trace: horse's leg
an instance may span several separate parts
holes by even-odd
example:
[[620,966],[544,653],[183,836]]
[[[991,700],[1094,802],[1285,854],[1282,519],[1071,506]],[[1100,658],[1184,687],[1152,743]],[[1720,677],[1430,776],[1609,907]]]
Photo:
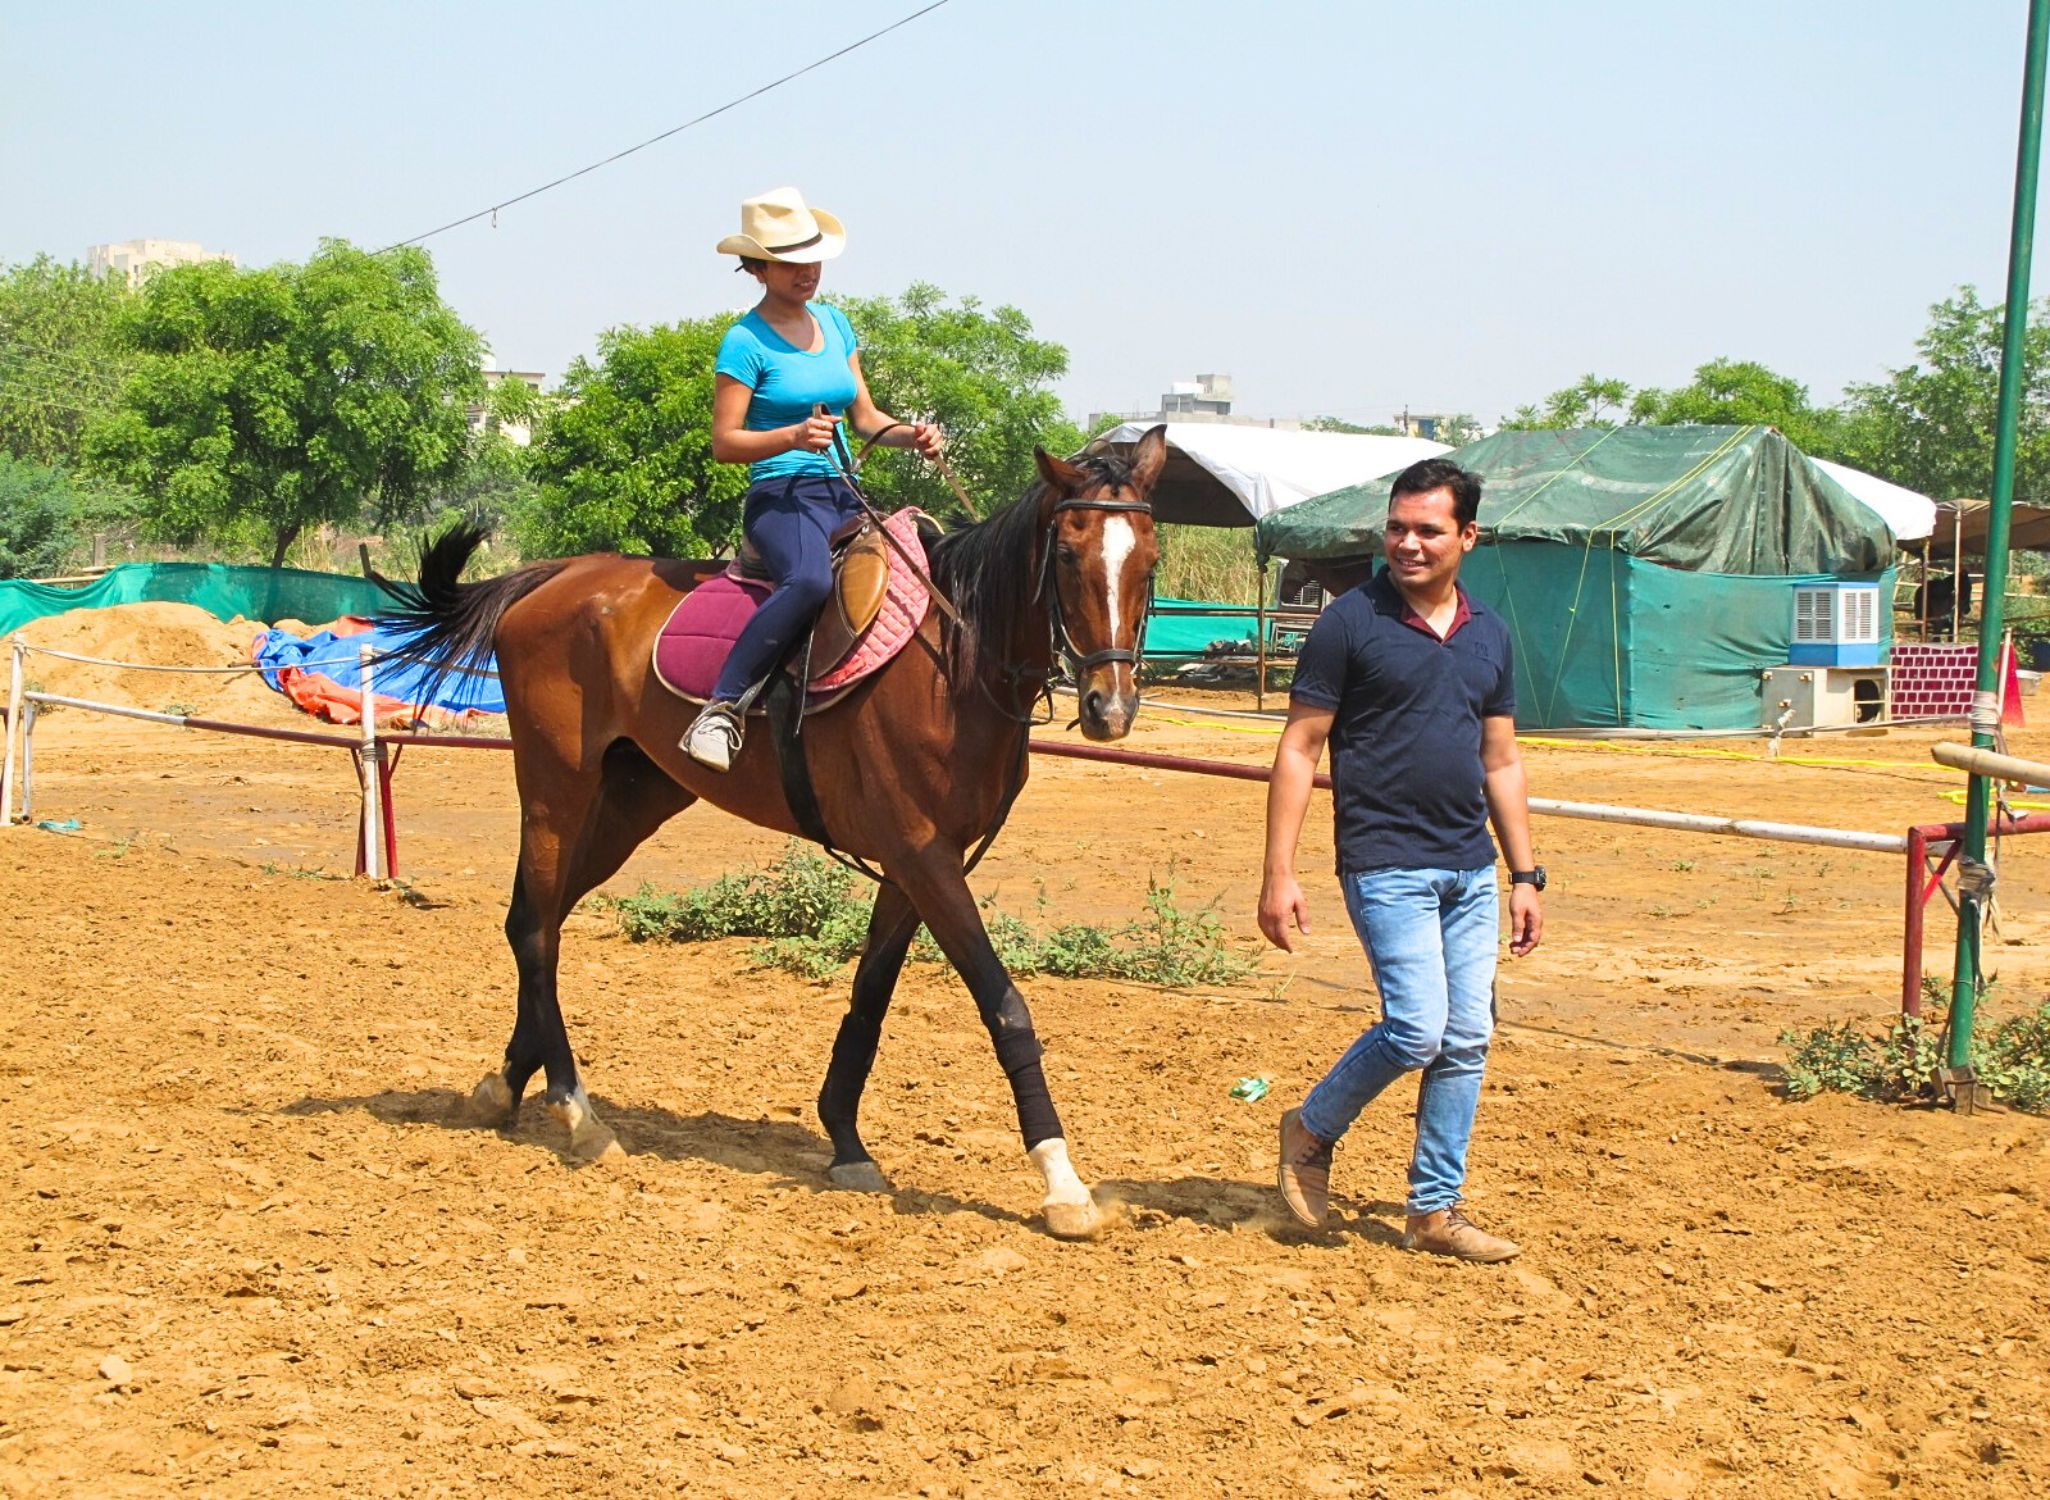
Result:
[[619,869],[631,852],[667,820],[697,799],[663,774],[638,748],[621,742],[608,751],[599,777],[559,777],[546,800],[526,798],[519,872],[505,926],[519,972],[519,1013],[502,1072],[485,1078],[472,1097],[480,1113],[494,1112],[508,1124],[534,1071],[546,1070],[545,1106],[570,1130],[570,1155],[586,1162],[620,1154],[615,1135],[595,1115],[581,1082],[559,1004],[557,980],[561,924],[577,901]]
[[1041,1050],[1026,1003],[995,951],[961,869],[960,851],[927,846],[901,871],[893,864],[889,874],[903,884],[934,937],[967,984],[991,1037],[999,1063],[1011,1084],[1025,1148],[1046,1186],[1042,1207],[1048,1229],[1056,1238],[1083,1239],[1101,1232],[1110,1222],[1071,1165],[1063,1132],[1045,1080]]
[[879,885],[863,953],[855,975],[850,1005],[837,1033],[827,1075],[818,1098],[818,1111],[835,1149],[828,1177],[835,1186],[869,1192],[886,1191],[887,1182],[863,1144],[857,1126],[858,1107],[879,1043],[881,1028],[909,947],[919,924],[918,912],[898,886]]

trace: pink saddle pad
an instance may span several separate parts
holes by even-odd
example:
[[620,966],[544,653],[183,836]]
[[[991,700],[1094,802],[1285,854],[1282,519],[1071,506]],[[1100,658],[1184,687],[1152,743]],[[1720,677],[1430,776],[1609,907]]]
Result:
[[[678,695],[701,702],[709,698],[731,645],[770,591],[769,585],[727,571],[707,580],[681,598],[654,642],[653,668],[660,682]],[[815,671],[809,687],[815,708],[825,695],[841,693],[888,662],[912,638],[930,606],[927,586],[896,551],[891,548],[886,596],[878,614],[842,661]],[[908,506],[887,518],[887,529],[915,559],[924,556],[916,525],[922,513]]]

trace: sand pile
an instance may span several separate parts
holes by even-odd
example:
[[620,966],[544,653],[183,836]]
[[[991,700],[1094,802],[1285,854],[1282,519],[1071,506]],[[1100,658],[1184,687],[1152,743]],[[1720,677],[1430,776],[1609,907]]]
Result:
[[[225,623],[196,605],[148,602],[72,611],[36,620],[21,628],[28,645],[147,667],[246,667],[251,643],[267,626],[239,618]],[[306,727],[306,717],[253,672],[239,674],[126,670],[31,654],[24,665],[26,678],[45,692],[119,705],[262,724]]]

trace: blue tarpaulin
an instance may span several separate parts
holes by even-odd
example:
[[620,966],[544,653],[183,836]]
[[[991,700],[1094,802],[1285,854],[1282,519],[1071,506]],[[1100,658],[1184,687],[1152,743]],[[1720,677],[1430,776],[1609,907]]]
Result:
[[[344,637],[325,630],[303,638],[275,629],[262,633],[252,646],[252,660],[269,686],[298,700],[299,695],[289,693],[285,674],[290,670],[320,675],[352,693],[360,693],[360,647],[368,642],[381,657],[403,643],[411,635],[380,628]],[[373,686],[377,695],[419,707],[437,707],[456,714],[468,710],[503,714],[506,705],[493,661],[488,675],[476,672],[452,672],[442,679],[430,703],[419,697],[433,673],[427,667],[386,661],[374,668]]]

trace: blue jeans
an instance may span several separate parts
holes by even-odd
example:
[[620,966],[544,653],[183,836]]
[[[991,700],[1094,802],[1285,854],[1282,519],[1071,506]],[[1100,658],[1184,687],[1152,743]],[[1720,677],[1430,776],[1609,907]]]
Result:
[[860,511],[849,485],[836,476],[809,473],[762,481],[751,488],[744,500],[743,526],[776,586],[743,627],[721,669],[712,697],[731,704],[772,672],[812,624],[826,600],[832,586],[830,537],[840,524]]
[[1467,1158],[1493,1023],[1493,988],[1499,932],[1498,894],[1493,866],[1475,870],[1383,869],[1341,875],[1348,912],[1365,948],[1381,998],[1382,1019],[1362,1035],[1304,1101],[1299,1119],[1308,1132],[1327,1142],[1339,1140],[1366,1105],[1404,1073],[1421,1070],[1414,1149],[1409,1172],[1408,1212],[1422,1214],[1453,1206],[1461,1200]]

